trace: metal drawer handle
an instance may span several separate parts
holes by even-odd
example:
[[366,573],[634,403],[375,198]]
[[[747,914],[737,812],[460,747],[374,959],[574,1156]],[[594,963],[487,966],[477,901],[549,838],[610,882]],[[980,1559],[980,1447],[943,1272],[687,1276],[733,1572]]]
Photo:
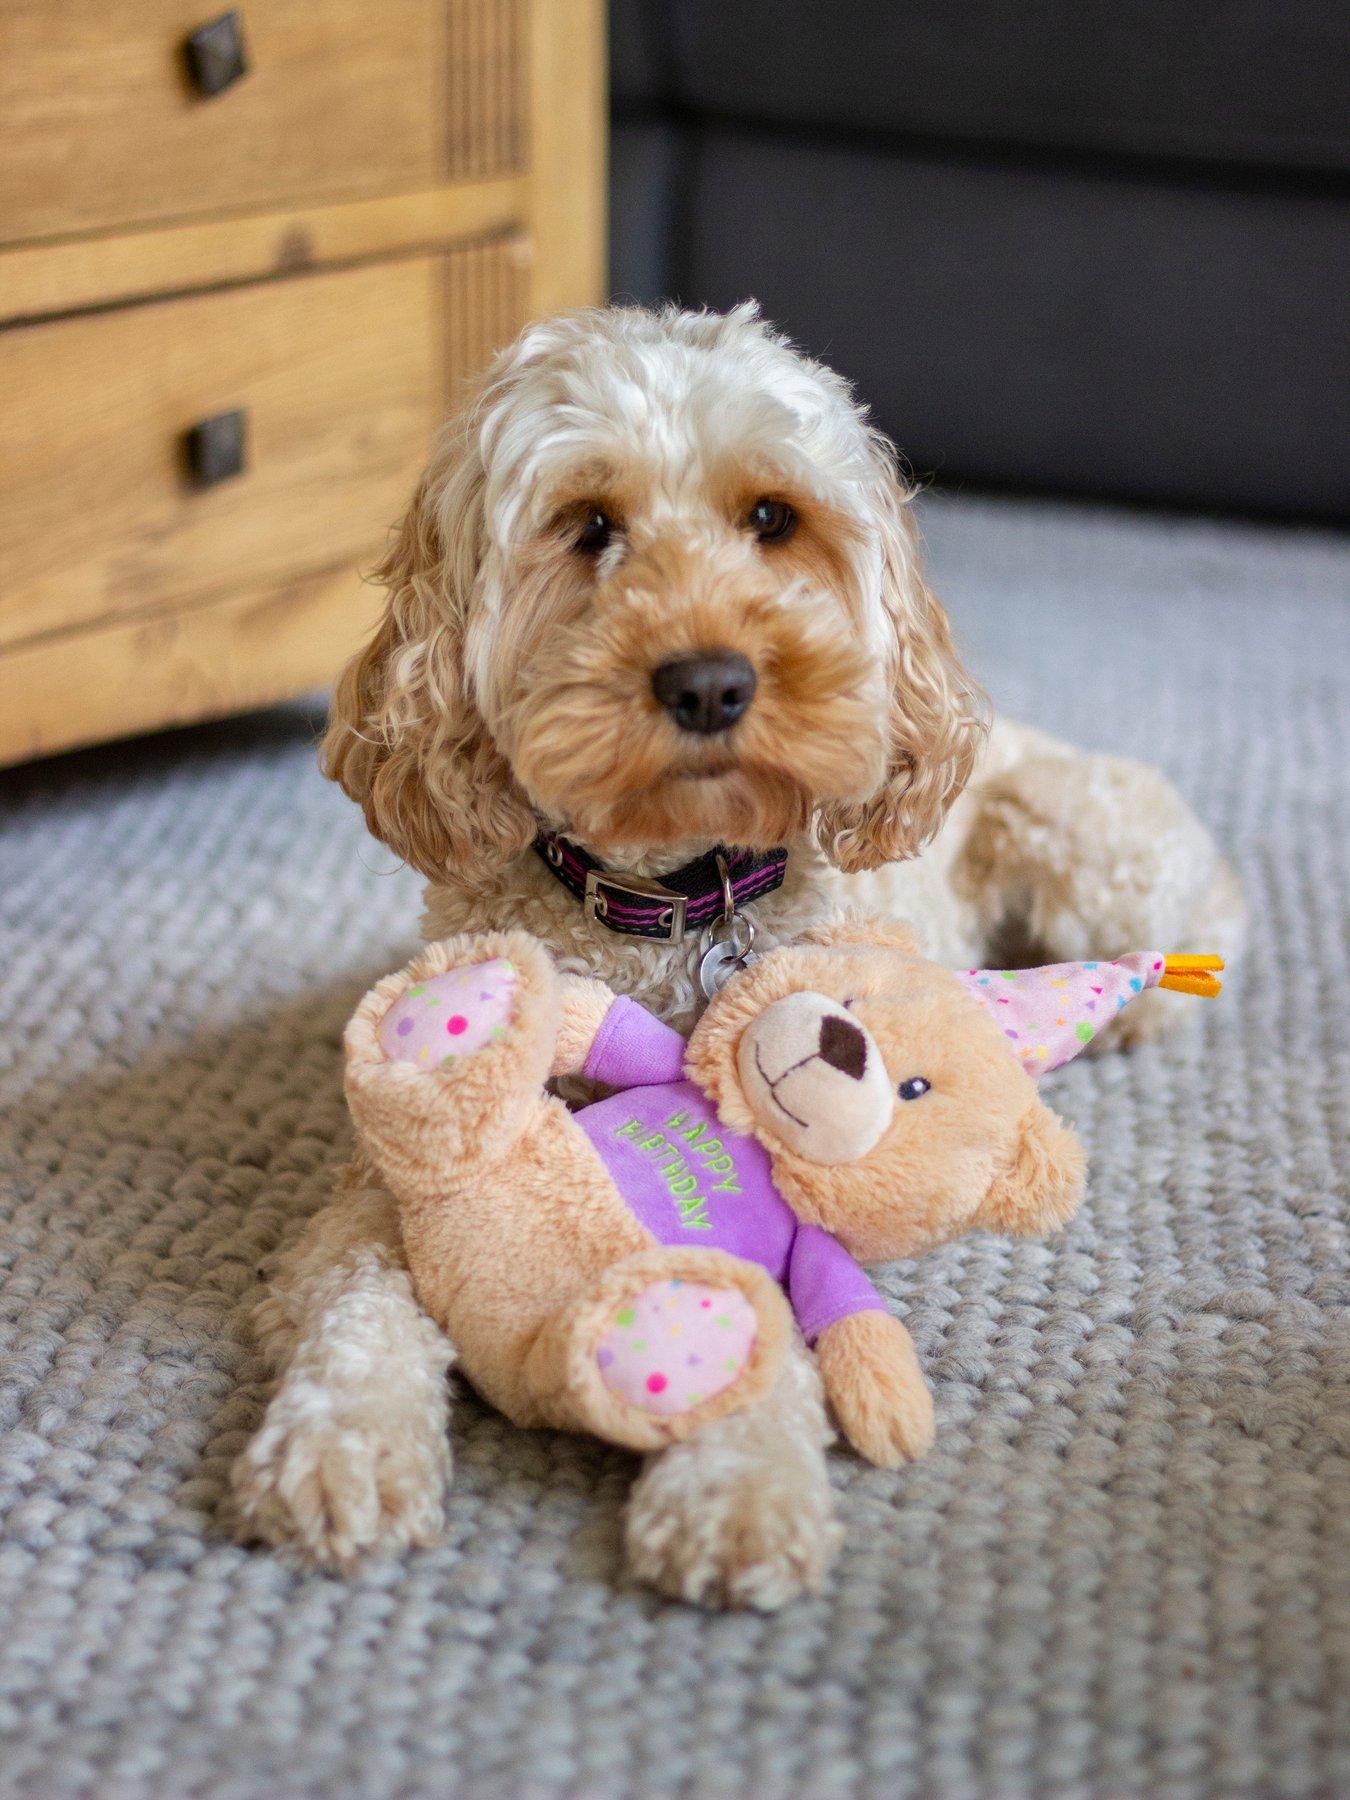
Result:
[[249,65],[239,12],[231,10],[192,32],[185,41],[184,52],[190,78],[198,93],[204,97],[214,97],[246,75]]
[[243,409],[235,409],[202,419],[190,428],[186,437],[187,461],[193,481],[200,487],[210,487],[244,472],[247,461],[246,414]]

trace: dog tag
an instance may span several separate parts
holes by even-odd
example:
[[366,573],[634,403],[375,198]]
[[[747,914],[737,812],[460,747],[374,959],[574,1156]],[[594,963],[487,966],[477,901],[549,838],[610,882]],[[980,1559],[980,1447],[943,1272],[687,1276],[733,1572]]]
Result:
[[701,959],[699,967],[699,981],[701,989],[706,999],[713,999],[730,978],[747,964],[750,959],[749,953],[738,951],[731,942],[714,943]]
[[733,913],[728,921],[719,921],[705,932],[706,947],[699,964],[699,984],[705,999],[712,1000],[733,975],[754,960],[753,945],[755,934],[754,922],[744,914]]

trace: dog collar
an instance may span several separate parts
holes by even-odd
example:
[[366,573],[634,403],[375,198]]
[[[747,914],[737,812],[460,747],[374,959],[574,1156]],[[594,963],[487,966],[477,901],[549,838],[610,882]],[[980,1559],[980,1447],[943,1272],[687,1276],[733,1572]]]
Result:
[[532,848],[556,880],[582,902],[586,915],[619,934],[679,943],[687,933],[732,917],[746,904],[777,889],[784,879],[789,851],[781,846],[762,854],[720,846],[658,879],[608,871],[584,849],[556,833],[540,832]]

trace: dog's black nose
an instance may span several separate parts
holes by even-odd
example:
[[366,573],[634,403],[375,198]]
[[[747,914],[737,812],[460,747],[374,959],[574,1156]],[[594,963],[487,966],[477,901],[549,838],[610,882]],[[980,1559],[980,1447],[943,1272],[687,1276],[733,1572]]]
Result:
[[665,661],[652,672],[651,683],[656,699],[681,730],[711,735],[731,727],[747,711],[757,687],[755,670],[745,655],[720,649]]
[[823,1061],[856,1080],[861,1080],[866,1070],[867,1054],[867,1039],[856,1023],[828,1014],[822,1021],[820,1030],[819,1053]]

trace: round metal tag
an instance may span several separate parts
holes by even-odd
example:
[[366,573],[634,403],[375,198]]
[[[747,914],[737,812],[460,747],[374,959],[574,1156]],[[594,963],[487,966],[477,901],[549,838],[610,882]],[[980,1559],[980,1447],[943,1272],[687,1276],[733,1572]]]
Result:
[[712,1000],[734,973],[745,966],[749,958],[743,953],[738,952],[730,942],[714,943],[705,953],[700,961],[698,977],[701,989],[706,999]]
[[704,931],[705,948],[699,966],[699,984],[705,998],[711,1001],[734,974],[754,960],[752,947],[756,933],[753,921],[743,914],[733,913],[730,918],[717,921]]

